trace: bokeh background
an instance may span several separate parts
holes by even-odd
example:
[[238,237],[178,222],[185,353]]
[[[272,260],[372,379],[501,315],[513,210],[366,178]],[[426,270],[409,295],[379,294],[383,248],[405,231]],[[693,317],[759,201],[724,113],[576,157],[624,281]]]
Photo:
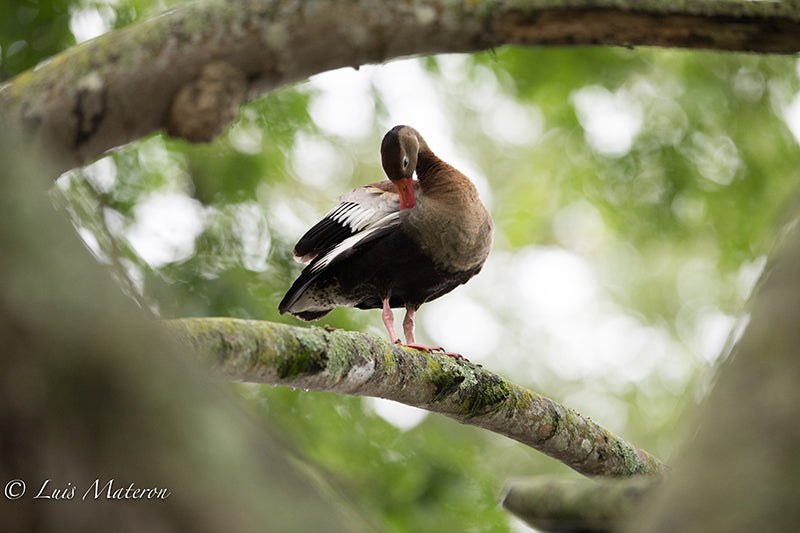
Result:
[[[277,313],[277,304],[301,268],[290,259],[293,243],[334,204],[336,196],[356,186],[383,179],[378,150],[384,132],[398,123],[415,126],[438,155],[472,177],[497,224],[494,249],[482,273],[467,285],[420,310],[418,339],[464,353],[470,360],[572,408],[668,462],[682,436],[683,422],[713,381],[715,366],[747,324],[747,303],[794,212],[800,155],[800,86],[796,58],[644,48],[503,48],[484,53],[411,58],[321,74],[248,103],[226,133],[208,145],[192,145],[156,134],[116,150],[87,167],[61,176],[51,188],[53,202],[65,211],[88,248],[144,310],[161,317],[228,316],[303,324]],[[513,441],[426,412],[381,400],[250,385],[229,385],[296,449],[293,459],[344,506],[356,509],[384,531],[529,531],[497,506],[505,483],[509,478],[554,473],[576,476],[568,468]],[[6,80],[69,46],[166,10],[178,2],[142,0],[90,1],[21,1],[0,3],[0,80]],[[379,312],[339,309],[318,323],[385,336]]]

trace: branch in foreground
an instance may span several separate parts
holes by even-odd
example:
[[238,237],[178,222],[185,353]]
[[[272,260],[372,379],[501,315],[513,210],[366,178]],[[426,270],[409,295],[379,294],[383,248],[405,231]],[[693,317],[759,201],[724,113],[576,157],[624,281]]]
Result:
[[[106,151],[164,127],[189,139],[208,140],[230,120],[230,113],[214,111],[236,107],[245,99],[325,70],[379,62],[406,55],[478,51],[504,45],[643,45],[792,54],[800,50],[800,8],[792,2],[764,2],[717,0],[672,3],[658,1],[590,0],[447,1],[383,2],[374,0],[285,2],[273,0],[207,0],[187,3],[167,13],[94,39],[60,54],[0,87],[0,113],[5,108],[4,122],[19,123],[55,148],[60,172],[87,163]],[[224,83],[203,71],[211,63],[224,64],[234,83]],[[180,122],[196,113],[203,117],[186,126]]]
[[593,422],[543,396],[515,385],[476,365],[391,344],[372,336],[340,330],[328,331],[317,327],[303,328],[268,322],[222,318],[193,318],[168,321],[186,342],[211,355],[215,371],[224,379],[384,398],[445,415],[462,423],[477,426],[514,439],[554,458],[584,475],[620,477],[661,473],[667,468],[661,461],[644,451],[635,447]]
[[556,532],[576,531],[609,532],[618,530],[619,524],[631,514],[641,498],[660,482],[660,478],[646,477],[637,477],[630,479],[571,479],[560,477],[542,477],[514,481],[509,484],[502,503],[505,508],[537,530]]

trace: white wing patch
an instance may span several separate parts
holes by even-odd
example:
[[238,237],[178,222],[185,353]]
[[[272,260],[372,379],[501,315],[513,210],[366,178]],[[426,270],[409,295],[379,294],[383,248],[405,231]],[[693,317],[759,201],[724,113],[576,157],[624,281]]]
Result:
[[[399,211],[390,213],[377,220],[373,221],[375,213],[363,213],[356,209],[345,211],[344,217],[351,216],[346,223],[354,228],[359,228],[355,234],[346,238],[334,247],[317,261],[311,268],[311,272],[315,272],[320,270],[329,264],[337,257],[346,251],[354,247],[361,241],[380,229],[399,223]],[[354,210],[356,214],[349,214]],[[352,220],[356,220],[355,224]]]
[[353,232],[360,231],[382,220],[386,215],[400,211],[399,197],[396,192],[389,193],[370,186],[362,186],[342,195],[338,199],[341,203],[328,216],[342,224],[350,227]]
[[319,271],[342,253],[356,245],[363,239],[374,233],[373,229],[378,229],[399,222],[400,203],[398,193],[370,185],[360,187],[338,197],[339,204],[332,209],[297,242],[294,251],[295,261],[306,264],[311,263],[313,272]]

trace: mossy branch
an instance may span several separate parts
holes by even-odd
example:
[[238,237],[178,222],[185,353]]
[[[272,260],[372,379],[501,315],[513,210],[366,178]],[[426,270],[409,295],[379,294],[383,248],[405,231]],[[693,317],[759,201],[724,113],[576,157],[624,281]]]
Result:
[[350,331],[295,327],[276,323],[225,318],[193,318],[168,321],[186,342],[211,355],[214,372],[223,379],[384,398],[445,415],[462,423],[477,426],[514,439],[554,458],[584,475],[622,477],[640,474],[659,474],[667,468],[661,461],[572,410],[541,395],[518,386],[474,364],[455,360],[445,355],[430,354],[388,343],[376,337]]
[[558,477],[543,476],[535,478],[516,480],[509,483],[502,503],[503,507],[539,531],[556,532],[577,531],[588,532],[604,532],[618,531],[621,525],[632,513],[643,496],[660,483],[660,478],[646,477],[637,477],[629,479],[577,479]]
[[451,52],[474,52],[504,45],[642,45],[775,53],[800,52],[800,6],[792,2],[764,2],[716,0],[689,2],[590,0],[443,1],[387,2],[375,0],[286,2],[275,0],[205,0],[190,2],[163,15],[120,29],[67,50],[0,87],[0,117],[5,125],[14,121],[47,142],[61,171],[90,162],[109,149],[132,141],[161,128],[192,141],[210,140],[233,118],[235,109],[248,98],[326,70],[379,62],[402,56]]

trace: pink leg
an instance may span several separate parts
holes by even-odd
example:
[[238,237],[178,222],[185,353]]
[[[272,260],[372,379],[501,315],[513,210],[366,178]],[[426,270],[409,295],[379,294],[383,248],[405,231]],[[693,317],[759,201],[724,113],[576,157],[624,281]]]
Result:
[[383,300],[383,305],[382,316],[383,322],[386,328],[392,343],[401,343],[395,332],[394,325],[393,313],[389,305],[389,301],[388,298]]
[[415,323],[414,321],[416,309],[412,307],[406,307],[406,314],[403,321],[403,328],[406,341],[405,346],[428,352],[435,351],[440,351],[444,352],[443,348],[439,346],[435,346],[420,344],[416,343],[414,332]]
[[398,338],[394,329],[394,324],[393,313],[389,305],[389,299],[383,299],[382,317],[383,321],[389,335],[391,342],[399,345],[424,351],[426,352],[437,351],[456,359],[466,361],[464,357],[457,353],[444,351],[443,347],[418,344],[415,342],[414,331],[414,320],[416,309],[411,307],[406,307],[406,314],[403,321],[403,326],[404,334],[407,343],[403,344]]
[[414,320],[415,316],[415,309],[411,308],[407,308],[405,316],[403,322],[403,329],[405,338],[407,343],[414,344],[415,342],[414,330],[415,324]]

